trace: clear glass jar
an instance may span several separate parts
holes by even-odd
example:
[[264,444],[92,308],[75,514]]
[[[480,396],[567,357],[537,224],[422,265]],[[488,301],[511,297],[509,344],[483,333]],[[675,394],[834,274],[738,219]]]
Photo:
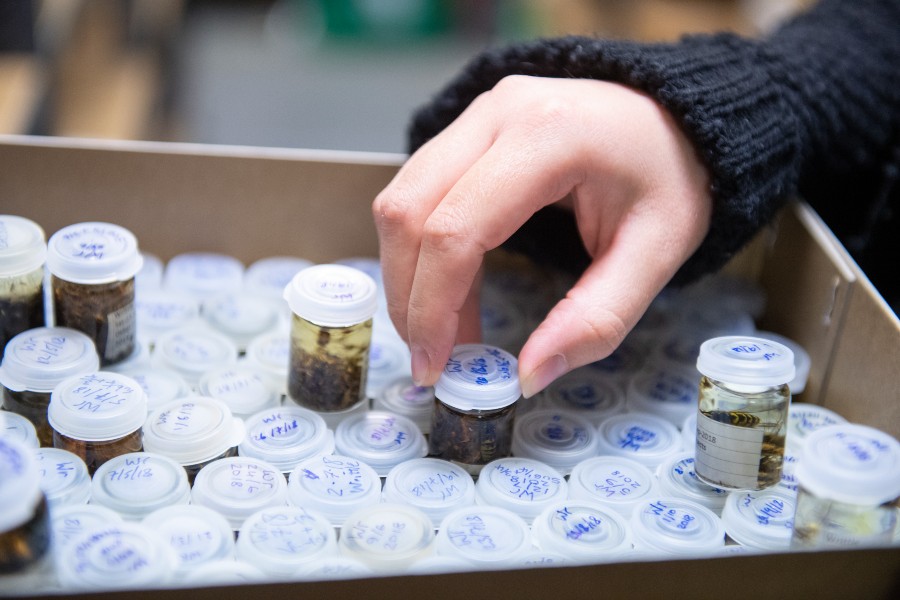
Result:
[[794,377],[795,369],[791,350],[780,344],[756,337],[730,336],[707,340],[701,346],[696,368],[701,372],[697,426],[695,473],[700,479],[713,486],[731,490],[762,490],[778,484],[781,477],[791,394],[787,383]]
[[51,274],[55,324],[84,332],[94,341],[102,366],[115,364],[133,355],[136,338],[135,295],[135,277],[143,262],[135,236],[125,228],[107,223],[93,222],[72,225],[56,232],[50,239],[48,245],[47,267]]
[[32,221],[23,217],[8,215],[0,215],[0,353],[11,338],[26,330],[43,326],[45,322],[44,297],[43,291],[46,248],[44,232],[40,226]]
[[347,410],[366,400],[366,387],[373,318],[377,308],[377,289],[375,280],[355,268],[339,265],[317,265],[300,271],[285,290],[285,297],[293,312],[291,332],[290,363],[288,375],[288,395],[295,402],[305,408],[322,412],[334,412]]
[[500,348],[481,344],[466,344],[455,347],[435,387],[435,400],[429,442],[429,455],[459,464],[471,474],[477,474],[486,463],[511,455],[513,425],[517,401],[521,395],[516,358]]
[[889,545],[893,542],[897,526],[897,505],[900,500],[900,443],[890,435],[870,427],[854,424],[836,424],[813,432],[806,439],[796,471],[799,486],[791,545],[795,548],[848,548]]
[[41,476],[32,449],[15,440],[0,436],[0,576],[24,571],[37,564],[50,551],[51,535],[48,505],[40,486]]

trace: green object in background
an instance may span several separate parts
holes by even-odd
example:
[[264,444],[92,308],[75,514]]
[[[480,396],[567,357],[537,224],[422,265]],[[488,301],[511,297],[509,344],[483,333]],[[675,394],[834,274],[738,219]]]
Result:
[[323,17],[326,35],[335,38],[365,41],[408,41],[412,39],[429,37],[449,31],[452,27],[452,10],[446,0],[318,0],[318,5]]

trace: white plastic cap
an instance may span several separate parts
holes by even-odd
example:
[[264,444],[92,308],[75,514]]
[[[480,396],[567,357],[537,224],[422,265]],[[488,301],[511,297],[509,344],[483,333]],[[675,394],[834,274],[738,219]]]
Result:
[[0,215],[0,277],[11,277],[27,274],[41,267],[45,262],[47,251],[44,230],[36,223],[27,218],[11,215]]
[[305,581],[311,581],[324,580],[328,581],[361,578],[368,578],[374,576],[374,571],[362,562],[356,559],[338,555],[336,556],[325,556],[303,564],[295,573],[299,578]]
[[799,485],[815,496],[849,504],[875,506],[895,500],[900,494],[900,443],[890,435],[868,426],[847,423],[834,425],[817,430],[808,436],[802,450],[796,472]]
[[216,295],[202,303],[201,314],[209,326],[230,338],[242,352],[246,349],[247,345],[258,335],[274,329],[282,322],[282,314],[283,302],[242,292],[229,292]]
[[280,402],[280,395],[265,376],[259,369],[244,363],[232,366],[214,369],[205,373],[201,378],[198,385],[198,390],[201,395],[208,396],[220,400],[226,404],[235,416],[246,417],[261,411],[278,406]]
[[794,353],[795,376],[788,384],[790,390],[793,395],[799,395],[804,391],[808,378],[811,365],[811,359],[807,351],[797,342],[789,338],[773,332],[765,331],[760,331],[755,334],[765,339],[779,343],[787,347]]
[[169,369],[153,367],[152,365],[140,364],[118,371],[134,379],[144,390],[148,398],[148,411],[151,412],[168,403],[191,394],[191,390],[181,375],[174,371]]
[[655,415],[643,413],[624,413],[612,416],[602,423],[598,429],[599,435],[599,454],[605,454],[629,457],[653,469],[674,452],[682,450],[682,438],[677,428],[668,421]]
[[455,557],[484,568],[501,569],[519,565],[521,561],[532,549],[531,533],[528,524],[518,515],[508,509],[496,506],[476,505],[455,510],[444,518],[439,527],[435,544],[436,552],[440,555]]
[[286,395],[290,357],[290,333],[276,331],[259,335],[249,344],[243,360],[248,364],[260,369],[265,374],[269,381],[282,395]]
[[319,558],[337,555],[337,542],[335,529],[326,517],[314,511],[294,506],[267,507],[249,516],[241,526],[235,551],[237,558],[255,566],[268,575],[279,577],[291,576],[303,565]]
[[287,498],[287,484],[282,473],[274,466],[258,459],[247,457],[233,457],[216,460],[206,465],[197,473],[192,490],[191,503],[212,508],[224,516],[235,531],[239,530],[245,519],[255,512],[264,508],[285,505]]
[[369,398],[378,397],[386,386],[399,378],[411,376],[410,352],[405,342],[391,334],[377,332],[380,330],[374,330],[369,352],[369,357],[366,384],[366,393]]
[[630,522],[632,529],[635,550],[671,555],[692,556],[707,554],[719,550],[724,544],[725,530],[721,519],[709,509],[699,504],[684,499],[667,496],[661,496],[645,500],[636,507]]
[[597,426],[610,415],[624,413],[626,398],[615,378],[598,369],[589,366],[573,370],[551,383],[540,395],[540,401],[543,406],[576,411],[581,419],[585,419]]
[[86,222],[65,227],[52,235],[48,243],[47,268],[54,276],[73,283],[94,285],[129,280],[137,274],[143,262],[135,235],[125,228],[114,224],[99,222]]
[[386,476],[393,467],[408,460],[425,456],[428,452],[427,441],[417,425],[407,417],[380,411],[366,411],[346,418],[335,428],[335,449],[337,453],[356,458],[372,466],[380,476]]
[[3,410],[0,410],[0,434],[8,439],[13,439],[27,446],[27,447],[36,449],[40,446],[35,425],[27,418],[19,414]]
[[728,336],[707,340],[701,345],[696,368],[704,375],[712,379],[728,383],[749,385],[774,386],[786,384],[794,378],[796,372],[793,353],[789,348],[781,344],[761,338],[748,336]]
[[659,465],[656,471],[661,495],[681,497],[698,503],[720,514],[728,496],[728,491],[710,485],[702,481],[697,477],[694,467],[695,459],[692,451],[682,451],[671,456]]
[[73,376],[60,382],[53,391],[48,409],[48,422],[55,431],[70,438],[86,441],[108,441],[118,439],[141,429],[147,415],[147,397],[142,387],[128,376],[115,372],[99,371],[90,374]]
[[233,415],[227,406],[222,401],[202,396],[189,396],[163,405],[148,415],[143,430],[143,440],[144,450],[167,456],[179,464],[185,466],[201,464],[220,456],[231,448],[239,445],[245,434],[243,421]]
[[634,376],[629,383],[627,395],[628,410],[656,415],[665,419],[677,427],[681,426],[687,416],[697,411],[699,388],[699,377],[689,377],[681,370],[658,368],[646,370]]
[[534,459],[518,457],[508,457],[491,461],[483,467],[476,483],[476,502],[482,505],[499,506],[515,513],[530,523],[546,506],[568,497],[568,485],[562,474],[554,468]]
[[308,267],[313,266],[313,262],[303,258],[286,256],[274,256],[260,259],[249,265],[244,274],[244,288],[246,292],[281,300],[285,288],[297,273]]
[[375,409],[405,416],[415,422],[424,435],[430,431],[435,396],[433,387],[429,386],[422,387],[415,384],[410,376],[404,376],[388,384],[379,395],[373,399],[373,408]]
[[142,258],[143,259],[141,268],[136,275],[135,279],[136,289],[141,290],[156,289],[161,287],[164,270],[165,266],[161,258],[153,253],[141,252]]
[[393,468],[386,477],[382,494],[383,500],[387,502],[406,504],[419,508],[431,518],[433,524],[436,528],[445,516],[457,508],[474,505],[475,501],[475,483],[471,475],[461,468],[448,461],[434,458],[420,458],[406,461]]
[[207,564],[222,560],[234,560],[234,534],[228,521],[220,514],[204,506],[184,504],[161,507],[147,515],[141,523],[157,532],[174,548],[179,560],[178,574],[186,575],[202,564]]
[[53,507],[51,514],[51,526],[54,548],[57,553],[73,539],[79,537],[85,530],[122,523],[123,519],[119,514],[112,510],[103,506],[91,504],[74,504],[70,505],[57,505]]
[[602,559],[618,559],[621,554],[630,552],[632,543],[630,529],[626,519],[613,509],[594,501],[569,499],[557,502],[548,506],[533,520],[532,531],[535,542],[542,550],[555,552],[575,562],[595,562]]
[[34,511],[42,497],[41,478],[34,453],[34,449],[17,440],[0,435],[0,533],[8,532],[28,522],[33,516]]
[[517,359],[511,354],[494,346],[479,344],[463,344],[454,348],[448,361],[435,386],[435,395],[445,404],[458,410],[493,410],[505,407],[517,401],[521,395]]
[[181,329],[193,325],[197,325],[200,321],[200,304],[198,300],[186,293],[170,290],[153,289],[137,291],[135,299],[135,318],[138,337],[154,345],[158,337],[165,333]]
[[197,386],[202,375],[211,370],[236,364],[238,353],[237,346],[226,336],[205,327],[190,327],[165,333],[157,339],[153,355],[153,363],[158,366],[175,370],[192,386]]
[[628,458],[616,456],[599,456],[583,461],[575,466],[568,480],[569,498],[591,500],[612,507],[625,517],[630,517],[634,507],[644,500],[657,494],[658,489],[657,479],[647,467],[638,462]]
[[729,494],[721,516],[727,534],[739,544],[764,550],[781,551],[789,549],[793,528],[793,521],[796,505],[796,496],[783,490],[770,489],[761,491],[734,491]]
[[433,554],[435,534],[433,525],[428,516],[417,508],[401,504],[377,503],[357,510],[348,516],[342,528],[339,543],[341,554],[361,561],[375,571],[397,573],[402,572],[418,560]]
[[190,488],[185,469],[179,464],[166,456],[145,452],[135,452],[117,456],[102,464],[96,471],[93,477],[91,503],[106,506],[122,515],[124,519],[134,521],[140,520],[152,512],[162,507],[188,503],[190,499]]
[[258,458],[266,461],[277,467],[284,473],[288,473],[300,463],[308,459],[331,454],[334,450],[334,434],[326,425],[324,419],[316,413],[302,407],[286,405],[281,407],[265,409],[244,419],[246,436],[239,446],[240,455]]
[[310,508],[327,516],[335,526],[340,526],[349,514],[358,509],[379,502],[381,497],[381,479],[372,467],[354,458],[338,455],[328,455],[306,460],[293,469],[289,475],[288,488],[288,496],[290,504]]
[[49,503],[55,510],[56,506],[85,504],[91,499],[91,476],[84,461],[78,455],[63,449],[47,447],[38,449],[35,454],[38,464],[38,469],[41,476],[41,487]]
[[189,569],[183,576],[182,582],[188,586],[203,587],[215,585],[220,586],[229,586],[267,582],[268,578],[263,572],[256,567],[248,563],[231,559],[225,559],[197,565]]
[[237,258],[224,254],[212,252],[188,252],[174,256],[168,261],[164,274],[164,288],[186,292],[201,300],[219,292],[239,291],[243,285],[244,266]]
[[332,327],[344,327],[364,322],[372,318],[377,310],[377,286],[375,281],[365,273],[353,267],[333,264],[313,265],[297,273],[284,291],[284,297],[294,314],[319,326]]
[[583,460],[597,455],[598,435],[594,426],[583,421],[577,413],[561,409],[539,409],[517,417],[514,426],[511,450],[515,456],[534,459],[554,468],[564,475],[568,475],[574,466]]
[[788,410],[788,416],[786,445],[791,446],[801,446],[806,443],[806,438],[812,433],[823,427],[847,423],[846,419],[832,410],[814,404],[792,401]]
[[70,377],[96,371],[99,367],[99,358],[92,339],[80,331],[63,327],[41,327],[21,332],[8,341],[0,368],[0,384],[12,391],[52,392],[58,383]]

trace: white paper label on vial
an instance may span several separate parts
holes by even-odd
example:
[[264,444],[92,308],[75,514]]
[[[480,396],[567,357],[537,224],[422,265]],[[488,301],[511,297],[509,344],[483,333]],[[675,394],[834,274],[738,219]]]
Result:
[[758,488],[759,466],[762,453],[763,433],[762,429],[735,426],[719,422],[699,413],[697,423],[696,458],[695,471],[708,482],[712,482],[721,487],[736,489],[754,489]]
[[105,359],[111,359],[120,356],[134,347],[135,341],[135,308],[133,303],[130,303],[113,312],[108,314],[108,331],[105,350]]

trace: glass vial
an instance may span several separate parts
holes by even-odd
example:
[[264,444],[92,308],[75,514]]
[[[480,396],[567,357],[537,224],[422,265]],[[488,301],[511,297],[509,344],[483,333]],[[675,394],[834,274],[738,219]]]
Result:
[[0,353],[11,338],[26,330],[45,325],[43,284],[44,278],[44,264],[46,257],[46,245],[44,232],[40,226],[26,218],[8,215],[0,215]]
[[795,548],[849,548],[892,544],[897,526],[897,506],[900,499],[900,443],[890,435],[873,428],[856,424],[837,424],[813,432],[806,440],[796,471],[799,486],[791,545]]
[[91,222],[72,225],[58,231],[49,239],[47,265],[52,277],[55,324],[82,331],[94,340],[102,366],[113,365],[133,355],[136,339],[135,296],[135,277],[143,262],[135,236],[122,226],[99,222]]
[[435,387],[435,401],[429,441],[429,455],[462,465],[471,474],[476,475],[486,463],[511,455],[512,439],[516,402],[521,395],[516,357],[495,346],[479,344],[466,344],[455,347]]
[[759,338],[744,336],[728,336],[708,340],[702,344],[697,361],[697,368],[701,373],[697,421],[696,456],[695,470],[698,477],[710,485],[724,489],[761,490],[777,485],[781,478],[788,416],[791,394],[787,384],[794,376],[795,370],[792,351],[784,345]]
[[40,485],[41,481],[40,471],[32,449],[17,441],[6,437],[0,437],[0,576],[21,572],[38,563],[51,547],[50,524],[48,506]]
[[372,320],[377,308],[377,291],[375,281],[363,272],[348,266],[327,264],[313,266],[299,272],[285,289],[284,296],[292,310],[290,365],[288,376],[288,392],[291,399],[304,408],[322,412],[335,412],[350,409],[366,399],[366,384],[372,333]]

